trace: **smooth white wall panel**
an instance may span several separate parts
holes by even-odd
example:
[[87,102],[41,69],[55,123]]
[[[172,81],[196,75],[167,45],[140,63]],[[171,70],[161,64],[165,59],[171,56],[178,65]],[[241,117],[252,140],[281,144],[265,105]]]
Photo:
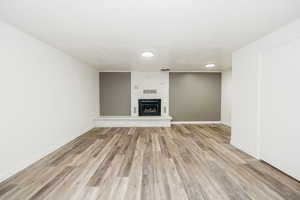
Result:
[[300,81],[299,77],[300,71],[299,65],[300,61],[300,18],[292,23],[241,49],[233,54],[233,102],[232,125],[232,144],[249,153],[269,163],[292,176],[300,180],[300,159],[298,159],[300,153],[300,149],[298,144],[300,140],[300,126],[298,125],[300,109],[299,103],[300,99],[299,91]]
[[300,61],[299,57],[300,53],[300,38],[267,50],[262,51],[262,63],[261,104],[261,159],[262,159],[292,175],[300,180],[300,161],[299,157],[300,153],[299,143],[300,139],[299,112],[300,114],[300,93],[299,95],[300,82],[299,78],[300,70],[299,65]]
[[93,120],[98,112],[99,108],[99,83],[98,72],[56,49],[51,47],[4,23],[0,22],[0,97],[1,101],[0,106],[0,180],[6,178],[68,142],[72,139],[82,134],[93,127]]
[[258,134],[258,123],[257,125],[258,117],[258,67],[257,65],[258,61],[258,57],[256,49],[256,45],[251,45],[233,54],[232,81],[233,88],[232,101],[232,136],[231,143],[235,146],[257,158],[259,157],[258,146],[257,142]]
[[221,99],[221,122],[225,124],[231,126],[231,119],[232,101],[232,71],[231,69],[223,72],[222,73],[222,80]]

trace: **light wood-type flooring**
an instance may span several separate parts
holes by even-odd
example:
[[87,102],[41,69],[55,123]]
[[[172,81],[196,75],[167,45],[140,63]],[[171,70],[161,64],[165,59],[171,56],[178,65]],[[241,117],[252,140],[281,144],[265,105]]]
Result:
[[230,129],[222,125],[175,125],[170,128],[96,128],[83,135],[37,162],[21,172],[0,184],[0,199],[23,200],[49,199],[58,200],[67,200],[71,199],[82,200],[98,199],[107,200],[199,200],[227,200],[231,199],[238,200],[248,199],[267,200],[300,200],[300,183],[268,165],[259,161],[229,145],[230,135]]

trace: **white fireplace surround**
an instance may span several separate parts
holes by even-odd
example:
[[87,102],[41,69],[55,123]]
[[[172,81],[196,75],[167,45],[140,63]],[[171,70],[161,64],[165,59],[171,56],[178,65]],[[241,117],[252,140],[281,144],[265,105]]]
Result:
[[[171,123],[172,117],[169,116],[169,72],[131,72],[131,116],[101,116],[95,120],[96,127],[156,127],[154,126],[163,127],[170,127]],[[161,99],[161,117],[142,116],[138,116],[138,99]]]
[[167,72],[132,72],[131,75],[131,116],[138,116],[138,100],[141,99],[161,99],[161,116],[165,117],[170,115],[169,114],[169,73]]

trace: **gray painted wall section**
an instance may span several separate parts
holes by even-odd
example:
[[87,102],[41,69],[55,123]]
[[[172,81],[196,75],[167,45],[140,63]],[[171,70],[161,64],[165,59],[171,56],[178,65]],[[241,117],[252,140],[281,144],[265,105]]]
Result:
[[100,115],[107,116],[130,116],[131,100],[131,72],[100,72],[100,82],[99,80],[100,86]]
[[220,121],[221,107],[221,73],[179,73],[170,73],[170,114],[173,118],[173,121]]

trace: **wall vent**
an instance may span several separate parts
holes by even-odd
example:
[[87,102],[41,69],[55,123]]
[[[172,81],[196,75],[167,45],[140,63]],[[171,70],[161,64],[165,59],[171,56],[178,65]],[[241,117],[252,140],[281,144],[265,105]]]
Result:
[[157,92],[157,90],[155,89],[145,89],[144,91],[143,89],[143,94],[156,94]]

